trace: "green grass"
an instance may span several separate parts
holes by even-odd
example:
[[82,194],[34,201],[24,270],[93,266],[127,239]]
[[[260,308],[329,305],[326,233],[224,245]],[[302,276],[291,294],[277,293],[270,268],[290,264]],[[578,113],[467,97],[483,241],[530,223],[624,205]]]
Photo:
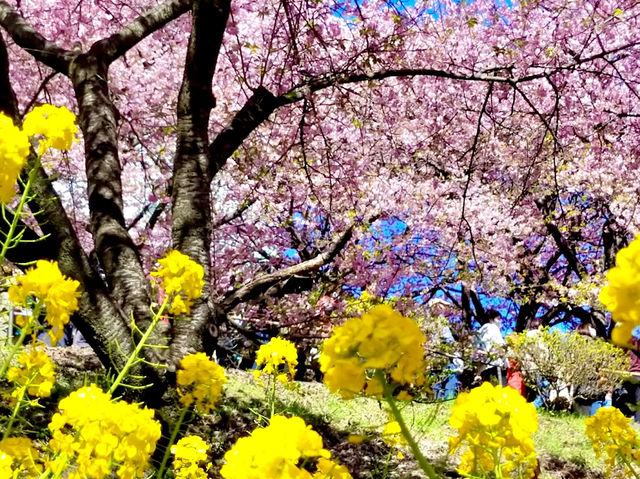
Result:
[[[293,391],[279,387],[276,413],[300,416],[323,436],[325,443],[339,461],[351,469],[355,478],[380,479],[407,479],[424,477],[405,450],[406,459],[397,458],[382,441],[379,434],[389,417],[384,405],[372,398],[358,398],[346,400],[328,392],[321,383],[298,383]],[[539,430],[533,437],[542,466],[540,479],[584,478],[595,479],[603,477],[604,467],[594,454],[590,444],[584,433],[584,416],[567,413],[549,413],[543,411],[539,412]],[[216,414],[195,418],[188,431],[207,437],[212,445],[214,472],[223,455],[239,437],[247,435],[256,427],[266,423],[259,417],[269,415],[264,391],[248,372],[229,370],[223,403]],[[459,453],[449,456],[447,448],[447,437],[454,434],[448,423],[452,402],[436,403],[414,403],[404,405],[403,415],[415,435],[424,454],[441,474],[454,478]],[[32,427],[45,429],[51,414],[55,411],[57,401],[87,380],[84,373],[58,379],[53,397],[48,399],[43,410],[31,412]],[[367,437],[363,444],[356,445],[347,443],[348,434],[361,434]]]
[[[369,435],[370,443],[382,444],[378,435],[388,416],[384,406],[374,399],[360,398],[344,401],[339,396],[331,394],[320,384],[300,383],[296,391],[278,390],[279,403],[276,411],[301,416],[319,431],[326,432],[328,427],[336,430],[339,438],[344,440],[349,433]],[[540,479],[589,478],[593,479],[602,477],[604,467],[594,454],[589,441],[584,434],[584,416],[571,413],[551,413],[539,411],[539,430],[533,437],[542,466]],[[413,403],[405,406],[402,413],[414,432],[423,452],[440,472],[454,473],[459,454],[449,455],[447,449],[447,437],[455,433],[448,423],[452,402],[436,403]],[[256,404],[264,403],[264,390],[257,385],[250,374],[238,371],[231,374],[226,393],[231,401],[252,401]],[[404,467],[400,464],[411,460],[397,461],[395,457],[388,477],[422,477],[416,470],[415,464]],[[362,473],[361,477],[383,477],[380,471],[374,471],[369,475]],[[383,445],[379,456],[375,460],[384,462],[386,450]]]
[[590,442],[585,434],[585,417],[574,413],[551,413],[542,410],[538,415],[539,423],[539,428],[534,437],[536,447],[539,452],[585,468],[590,470],[603,471],[602,463],[596,458]]

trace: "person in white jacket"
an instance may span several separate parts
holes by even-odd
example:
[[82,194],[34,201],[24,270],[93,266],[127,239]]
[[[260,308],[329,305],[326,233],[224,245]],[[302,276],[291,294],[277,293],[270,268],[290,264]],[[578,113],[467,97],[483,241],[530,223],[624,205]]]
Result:
[[505,341],[502,335],[501,327],[502,323],[500,314],[494,310],[489,310],[487,313],[489,321],[480,327],[476,333],[474,345],[475,349],[474,354],[474,360],[477,364],[477,372],[476,381],[493,381],[502,386],[506,385],[506,378],[507,364],[504,355],[504,349]]

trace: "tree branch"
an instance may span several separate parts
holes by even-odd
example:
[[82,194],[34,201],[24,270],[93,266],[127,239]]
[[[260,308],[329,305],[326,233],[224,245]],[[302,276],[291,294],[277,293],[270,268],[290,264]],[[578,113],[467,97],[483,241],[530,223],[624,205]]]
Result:
[[[7,258],[14,263],[24,263],[41,259],[52,259],[57,261],[62,273],[80,281],[82,294],[79,303],[79,311],[72,319],[107,368],[122,364],[122,359],[113,354],[108,346],[118,344],[125,355],[132,351],[129,333],[124,317],[108,295],[98,274],[91,267],[59,198],[43,168],[39,168],[31,190],[35,198],[28,203],[31,210],[38,212],[39,225],[46,237],[39,239],[36,233],[22,225],[25,229],[24,240],[38,242],[22,242],[8,252]],[[9,80],[9,65],[1,35],[0,38],[0,108],[13,119],[16,124],[20,124],[18,104]],[[29,161],[29,166],[33,168],[34,154]],[[6,212],[8,219],[11,220],[11,213]]]
[[39,33],[13,8],[3,0],[0,0],[0,24],[8,33],[17,45],[21,47],[39,61],[57,71],[66,75],[70,64],[75,55],[74,53],[60,47],[45,38]]
[[223,167],[226,161],[231,155],[256,128],[269,117],[270,114],[279,106],[284,104],[282,99],[278,100],[273,94],[263,87],[258,87],[242,108],[233,118],[231,124],[220,133],[218,135],[209,147],[209,152],[211,160],[210,167],[211,178]]
[[[253,130],[268,118],[270,114],[279,107],[300,101],[311,93],[335,86],[393,78],[425,76],[463,81],[506,84],[518,91],[555,138],[555,134],[548,123],[517,85],[540,79],[547,79],[556,72],[565,71],[639,45],[640,41],[634,41],[590,56],[571,63],[515,79],[511,77],[486,74],[466,75],[442,70],[425,68],[421,69],[392,69],[371,73],[336,73],[314,78],[292,88],[287,92],[277,97],[263,87],[257,88],[242,108],[235,116],[230,125],[221,132],[210,146],[212,176],[223,167],[229,156],[237,149]],[[510,71],[510,68],[499,67],[492,71]]]
[[629,244],[628,233],[624,227],[618,225],[613,215],[610,213],[603,225],[601,235],[603,247],[603,262],[604,270],[607,270],[615,266],[615,258],[618,251]]
[[154,7],[141,15],[116,33],[93,44],[91,51],[94,55],[102,57],[107,63],[111,63],[124,54],[142,40],[171,21],[179,17],[191,9],[192,0],[171,0]]
[[230,9],[230,0],[194,0],[192,29],[187,54],[183,79],[178,99],[177,126],[177,147],[173,172],[172,195],[172,242],[174,248],[186,254],[204,267],[204,288],[201,298],[194,304],[190,321],[175,323],[170,352],[170,364],[176,364],[185,354],[202,349],[202,334],[211,314],[209,306],[211,277],[210,248],[212,228],[211,197],[211,179],[208,127],[211,109],[216,105],[211,90],[211,85]]
[[100,58],[89,53],[78,55],[69,71],[74,88],[79,110],[78,122],[83,133],[88,187],[87,191],[90,214],[90,225],[98,258],[104,269],[111,294],[123,312],[126,323],[132,314],[142,330],[150,321],[150,308],[151,298],[148,283],[135,245],[128,233],[124,221],[120,162],[118,152],[117,127],[117,114],[110,95],[107,81],[108,75],[108,65]]
[[243,213],[248,209],[256,202],[256,198],[248,198],[239,205],[236,210],[231,212],[220,218],[211,226],[213,230],[217,229],[225,225],[242,216]]
[[603,59],[608,56],[640,45],[640,41],[634,41],[613,48],[608,50],[602,50],[600,53],[594,54],[584,58],[578,58],[573,62],[562,66],[551,68],[540,73],[536,74],[528,75],[517,80],[518,83],[528,82],[532,80],[543,78],[553,73],[572,69],[583,64],[592,62],[599,59]]
[[545,226],[559,250],[566,259],[570,268],[581,278],[585,277],[586,273],[584,266],[579,260],[572,246],[564,238],[557,225],[554,224],[549,217],[551,213],[551,208],[548,203],[549,199],[546,198],[542,200],[536,200],[536,205],[542,213]]
[[9,77],[9,61],[6,46],[3,38],[0,34],[0,110],[12,118],[15,124],[19,120],[18,115],[18,104]]
[[321,253],[313,258],[303,262],[272,273],[264,274],[260,275],[233,291],[224,296],[219,303],[222,308],[227,312],[234,308],[237,304],[247,301],[256,297],[278,283],[286,280],[292,277],[302,275],[314,271],[331,262],[340,252],[346,245],[353,235],[354,224],[337,237],[335,241]]

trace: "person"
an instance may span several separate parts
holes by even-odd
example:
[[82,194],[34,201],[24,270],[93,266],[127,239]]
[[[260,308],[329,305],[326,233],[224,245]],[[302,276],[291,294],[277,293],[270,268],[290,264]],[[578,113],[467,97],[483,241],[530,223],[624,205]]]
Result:
[[[532,359],[530,354],[527,354],[521,367],[527,370],[529,374],[535,373],[535,387],[533,389],[535,396],[532,402],[535,408],[539,408],[550,405],[550,398],[551,394],[549,381],[540,374],[538,367]],[[527,329],[525,333],[526,337],[530,340],[534,340],[538,350],[537,353],[546,358],[549,354],[548,350],[541,337],[542,333],[542,323],[540,318],[536,317],[529,321]]]
[[507,381],[507,385],[512,388],[519,392],[520,395],[526,398],[526,387],[523,375],[519,364],[516,360],[512,358],[508,358]]
[[[614,392],[613,387],[609,386],[605,394],[598,398],[597,398],[591,403],[589,411],[589,416],[595,415],[598,410],[603,407],[612,407],[613,403],[612,398]],[[608,380],[603,377],[598,377],[597,382],[603,387],[607,386]]]
[[635,423],[640,423],[640,340],[633,338],[632,343],[634,348],[629,350],[630,365],[629,370],[629,374],[630,378],[623,382],[620,388],[615,391],[613,399],[613,406],[618,408],[626,417],[633,417]]
[[455,338],[450,328],[447,324],[449,321],[449,316],[452,315],[454,308],[452,304],[438,298],[434,298],[429,303],[429,308],[432,314],[443,319],[443,324],[440,335],[442,342],[455,348],[454,352],[446,355],[451,359],[449,363],[443,371],[448,374],[440,381],[433,385],[434,398],[440,400],[451,400],[457,397],[460,387],[459,375],[464,371],[464,364],[461,353],[457,348]]
[[[605,376],[599,376],[596,381],[601,388],[606,388],[606,392],[595,398],[590,405],[589,410],[589,416],[595,415],[598,410],[603,407],[611,407],[613,404],[613,394],[614,390]],[[592,339],[596,339],[597,333],[595,327],[590,323],[581,323],[576,329],[576,333]]]
[[506,362],[503,357],[503,353],[502,349],[505,345],[505,341],[502,335],[501,328],[502,324],[499,312],[494,310],[487,311],[488,321],[480,327],[476,334],[474,355],[475,361],[478,365],[476,380],[478,382],[495,382],[501,386],[506,386]]
[[[449,374],[444,379],[433,386],[434,395],[435,399],[451,400],[457,397],[460,387],[459,375],[464,371],[464,363],[459,351],[455,351],[453,354],[449,355],[450,361],[444,371]],[[453,345],[454,342],[453,336],[448,327],[443,334],[443,341]],[[447,341],[447,332],[450,339]]]

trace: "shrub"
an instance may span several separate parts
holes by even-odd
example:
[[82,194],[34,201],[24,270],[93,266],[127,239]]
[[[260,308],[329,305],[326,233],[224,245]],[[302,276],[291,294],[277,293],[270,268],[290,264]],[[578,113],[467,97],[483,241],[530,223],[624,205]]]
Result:
[[524,379],[529,386],[539,391],[541,378],[547,381],[551,399],[563,395],[568,398],[570,408],[576,398],[586,399],[601,395],[620,385],[625,378],[629,367],[629,358],[625,351],[600,339],[594,339],[574,332],[564,333],[547,329],[508,336],[508,357],[520,365]]

